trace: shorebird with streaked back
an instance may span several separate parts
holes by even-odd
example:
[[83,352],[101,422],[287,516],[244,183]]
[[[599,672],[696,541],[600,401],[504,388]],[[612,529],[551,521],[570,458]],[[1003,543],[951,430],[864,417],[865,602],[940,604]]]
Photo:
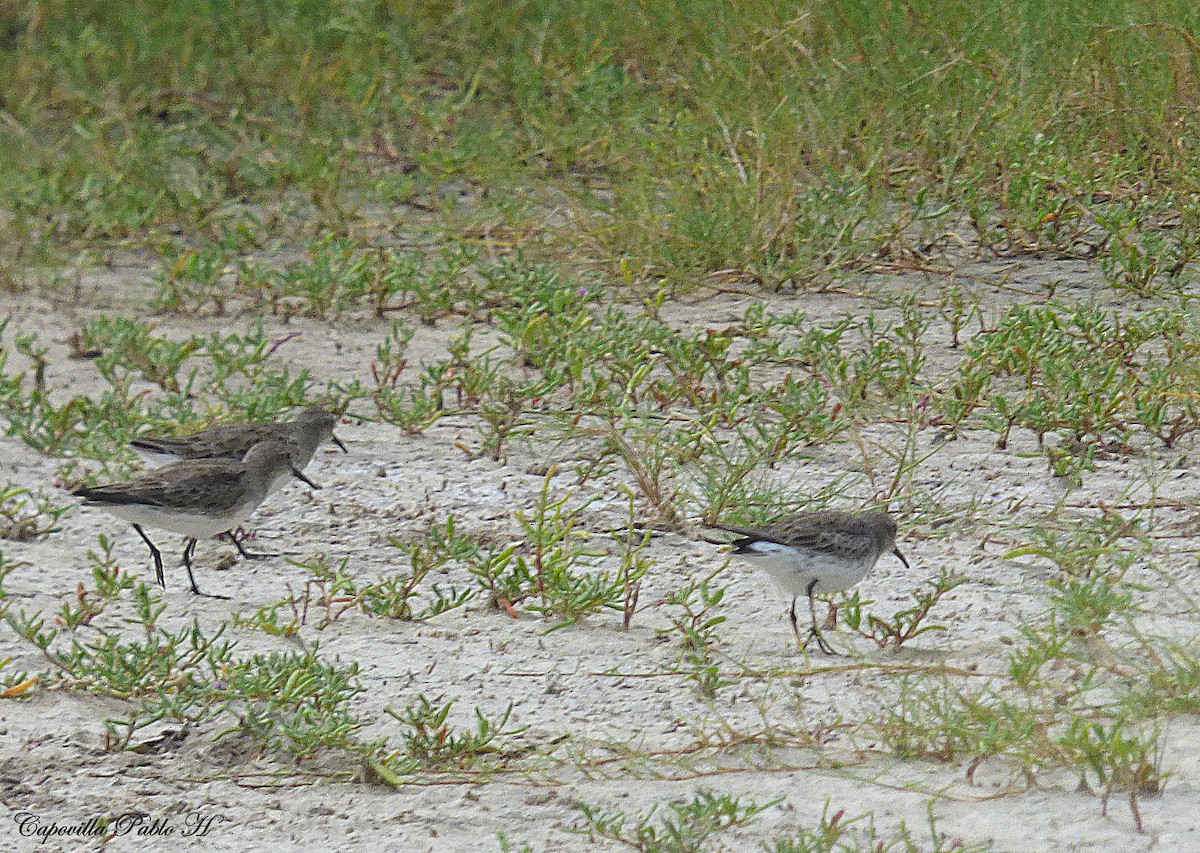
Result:
[[[896,544],[897,524],[887,513],[880,511],[858,513],[839,511],[821,511],[796,514],[759,526],[714,525],[740,537],[732,542],[735,556],[768,573],[779,588],[791,597],[789,616],[796,637],[802,648],[815,636],[821,651],[833,654],[818,628],[813,595],[849,589],[863,579],[884,553],[893,553],[908,569],[909,563]],[[797,622],[796,603],[800,594],[808,597],[812,624],[807,636],[801,638]]]
[[[280,477],[293,476],[318,489],[292,461],[292,449],[280,441],[265,441],[253,445],[242,459],[199,459],[185,460],[153,470],[129,482],[77,489],[73,494],[85,498],[85,506],[99,507],[130,523],[148,546],[154,559],[157,582],[166,589],[161,553],[144,531],[144,525],[188,536],[183,555],[193,593],[200,594],[192,572],[191,558],[199,538],[225,533],[246,521],[264,500]],[[242,555],[248,557],[268,556],[247,553],[234,537],[230,537]]]
[[[293,466],[301,471],[309,464],[319,446],[329,439],[344,452],[348,452],[346,445],[332,432],[340,417],[324,408],[312,407],[299,412],[293,420],[285,422],[241,422],[215,426],[186,436],[172,437],[139,436],[133,439],[130,444],[144,456],[156,461],[175,461],[183,459],[242,458],[253,445],[263,441],[280,441],[287,445]],[[271,484],[271,492],[281,488],[289,478],[286,471]]]

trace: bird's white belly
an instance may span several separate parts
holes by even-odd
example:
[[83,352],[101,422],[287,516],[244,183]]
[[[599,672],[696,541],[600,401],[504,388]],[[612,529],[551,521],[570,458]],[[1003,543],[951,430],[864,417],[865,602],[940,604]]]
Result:
[[783,592],[790,596],[808,594],[810,584],[815,580],[814,594],[848,589],[858,583],[870,570],[871,564],[863,560],[850,560],[833,555],[762,541],[749,546],[749,551],[735,555],[748,564],[766,572]]
[[132,523],[164,530],[191,537],[204,538],[222,533],[242,523],[253,512],[253,507],[243,512],[243,507],[235,507],[228,512],[213,516],[171,510],[145,505],[101,505],[101,507],[117,517]]

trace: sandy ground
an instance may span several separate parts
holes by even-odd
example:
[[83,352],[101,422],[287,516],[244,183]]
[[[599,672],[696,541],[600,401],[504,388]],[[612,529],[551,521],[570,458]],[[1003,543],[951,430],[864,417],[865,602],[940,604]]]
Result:
[[[91,850],[95,841],[22,839],[14,829],[17,812],[66,823],[130,811],[173,824],[175,838],[120,836],[105,849],[460,851],[498,849],[497,832],[536,851],[627,848],[566,831],[581,820],[580,801],[634,814],[703,788],[764,802],[782,798],[751,825],[719,836],[719,849],[747,850],[815,824],[822,812],[870,813],[880,831],[905,823],[923,840],[930,807],[947,837],[1013,851],[1200,850],[1200,728],[1192,718],[1167,724],[1165,765],[1173,774],[1162,796],[1141,801],[1146,833],[1139,834],[1119,794],[1103,817],[1096,797],[1075,790],[1075,777],[1047,774],[1033,790],[1016,784],[1004,766],[984,765],[970,786],[960,765],[897,761],[833,725],[872,718],[895,683],[869,671],[842,668],[807,676],[746,678],[707,701],[682,676],[665,673],[679,659],[679,646],[657,632],[671,623],[669,607],[648,607],[625,632],[615,612],[549,634],[532,614],[515,621],[477,598],[465,607],[416,625],[349,614],[322,632],[305,629],[328,659],[359,662],[364,686],[355,710],[376,720],[372,734],[397,734],[385,707],[402,708],[419,695],[454,700],[456,722],[468,726],[475,706],[494,717],[512,703],[518,743],[555,751],[542,770],[463,783],[437,778],[398,789],[333,781],[307,774],[273,775],[281,766],[203,728],[164,752],[146,754],[103,751],[103,720],[123,714],[123,703],[72,692],[37,690],[21,701],[0,701],[0,848]],[[542,484],[545,448],[515,446],[506,465],[467,457],[454,443],[478,444],[472,424],[449,420],[414,438],[381,424],[347,424],[338,429],[352,453],[320,452],[307,472],[325,488],[315,493],[295,484],[270,498],[254,519],[259,546],[300,557],[323,553],[342,559],[365,581],[398,569],[405,558],[386,543],[388,534],[417,534],[453,513],[460,529],[516,542],[521,535],[512,511],[530,505]],[[886,557],[860,587],[886,613],[942,567],[964,573],[969,581],[943,600],[937,616],[948,627],[894,653],[841,631],[834,642],[869,661],[997,669],[1022,618],[1040,612],[1048,565],[1002,557],[1017,541],[1006,506],[1029,518],[1057,503],[1064,490],[1038,455],[996,452],[994,434],[968,434],[924,463],[913,485],[936,499],[949,524],[901,531],[911,570]],[[62,519],[62,531],[32,543],[0,542],[7,557],[25,562],[5,583],[17,607],[54,612],[89,575],[85,555],[101,532],[115,537],[121,566],[152,576],[146,549],[132,530],[99,511],[74,510]],[[201,587],[231,595],[232,602],[192,596],[182,569],[168,566],[166,627],[198,623],[207,630],[302,588],[306,573],[280,558],[216,569],[226,545],[203,541],[196,575]],[[721,652],[751,665],[798,670],[832,661],[800,656],[770,580],[733,563],[725,572]],[[271,329],[304,333],[278,356],[321,377],[370,378],[366,366],[387,329],[382,323],[294,321]],[[1188,548],[1193,512],[1165,510],[1159,521],[1165,555],[1157,558],[1178,586],[1145,567],[1144,603],[1165,630],[1192,636],[1179,591],[1200,595],[1200,569]],[[730,750],[713,762],[598,762],[622,742],[653,754],[686,749],[705,734],[760,731],[765,721],[788,728],[833,726],[820,749]],[[1189,449],[1103,461],[1069,503],[1125,500],[1132,475],[1151,466],[1163,476],[1159,496],[1191,506],[1200,490]],[[15,331],[35,331],[54,344],[49,379],[82,394],[103,387],[92,365],[65,360],[64,332],[88,316],[67,304],[30,295],[4,305]],[[699,538],[663,533],[648,546],[654,565],[641,598],[649,603],[724,564],[728,555]],[[0,438],[0,478],[68,502],[53,486],[58,460],[42,457],[15,438]],[[147,267],[133,263],[85,278],[89,310],[134,312]],[[1039,282],[1060,278],[1059,299],[1086,298],[1094,283],[1082,263],[1033,261],[1004,271],[1006,286],[1037,290]],[[820,489],[857,461],[854,448],[838,442],[779,470],[792,487]],[[599,539],[624,522],[625,506],[612,476],[586,484],[577,498],[595,497],[586,522]],[[739,317],[748,298],[725,294],[664,309],[672,323],[719,325]],[[865,310],[869,303],[841,293],[770,299],[774,311],[802,308],[819,323]],[[6,627],[0,627],[0,658],[12,655],[14,668],[39,671],[45,663]],[[458,324],[450,322],[418,333],[413,357],[431,356]],[[232,631],[242,654],[292,645],[242,628]],[[216,817],[204,838],[179,838],[193,812]],[[187,319],[159,318],[161,333],[186,333],[194,326]],[[205,328],[245,329],[245,320],[205,319]],[[439,582],[470,585],[471,577],[453,566]],[[942,351],[949,335],[935,323],[930,352]],[[994,306],[1020,297],[1000,287],[988,298]],[[556,490],[572,489],[574,476],[564,472],[553,482]],[[925,282],[910,276],[892,283],[919,290]],[[178,553],[178,542],[161,533],[164,552]],[[848,494],[847,507],[868,492]]]

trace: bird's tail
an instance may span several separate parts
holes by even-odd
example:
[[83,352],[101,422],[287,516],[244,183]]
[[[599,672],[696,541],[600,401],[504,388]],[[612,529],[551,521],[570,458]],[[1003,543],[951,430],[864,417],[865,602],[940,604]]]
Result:
[[168,439],[160,439],[149,437],[136,437],[130,440],[130,446],[138,449],[145,450],[162,454],[172,454],[176,453],[177,449],[174,442]]
[[88,487],[84,486],[73,491],[71,495],[84,498],[87,502],[98,502],[110,504],[120,504],[143,503],[144,501],[129,493],[109,486]]

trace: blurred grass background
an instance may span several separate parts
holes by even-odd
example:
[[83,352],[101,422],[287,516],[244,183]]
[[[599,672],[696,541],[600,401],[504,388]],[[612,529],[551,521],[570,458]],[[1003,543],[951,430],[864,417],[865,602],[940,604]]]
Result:
[[7,243],[20,252],[176,232],[217,233],[234,215],[310,203],[336,231],[374,204],[399,204],[456,178],[486,190],[489,215],[536,218],[546,187],[561,191],[574,215],[556,229],[559,245],[586,262],[618,265],[627,278],[685,283],[716,272],[774,285],[800,282],[902,254],[953,232],[1008,251],[1069,251],[1102,204],[1109,221],[1116,203],[1122,234],[1168,215],[1192,223],[1197,175],[1195,108],[1200,7],[1182,2],[1045,3],[1038,0],[831,2],[582,0],[578,2],[185,2],[2,2],[0,10],[0,203]]

